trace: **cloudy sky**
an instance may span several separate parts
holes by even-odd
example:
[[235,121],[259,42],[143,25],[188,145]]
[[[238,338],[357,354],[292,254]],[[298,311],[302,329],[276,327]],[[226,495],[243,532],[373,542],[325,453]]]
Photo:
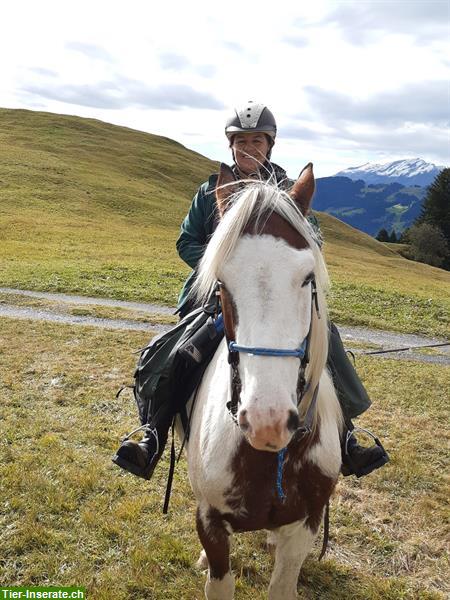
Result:
[[439,164],[450,165],[450,0],[318,0],[295,3],[291,0],[214,2],[199,0],[184,1],[114,0],[6,0],[2,4],[0,46],[0,106],[40,110],[91,117],[170,137],[213,159],[229,162],[229,153],[222,128],[233,106],[254,98],[267,104],[278,119],[279,135],[273,158],[294,176],[307,161],[314,161],[317,176],[331,175],[343,168],[369,162],[385,162],[399,158],[418,157]]

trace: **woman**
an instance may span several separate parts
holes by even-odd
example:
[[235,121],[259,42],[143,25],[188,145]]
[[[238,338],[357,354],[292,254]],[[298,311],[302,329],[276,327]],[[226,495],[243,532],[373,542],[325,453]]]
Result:
[[[272,181],[287,190],[294,183],[288,179],[285,171],[270,160],[278,129],[273,114],[265,105],[251,101],[236,110],[227,122],[225,129],[234,162],[232,169],[237,180],[260,179]],[[351,419],[363,413],[372,404],[346,353],[336,327],[330,322],[330,342],[328,364],[343,412],[346,426],[342,442],[342,472],[345,476],[355,474],[358,478],[384,465],[390,459],[379,441],[375,437],[376,444],[368,448],[360,446],[352,432],[354,428]],[[179,298],[178,311],[182,318],[194,308],[193,299],[189,294],[200,260],[217,224],[218,217],[215,199],[215,191],[218,175],[214,174],[202,184],[194,197],[190,209],[181,226],[181,232],[176,244],[179,255],[193,270],[185,284]],[[126,439],[112,460],[123,468],[139,476],[149,479],[163,451],[172,415],[166,417],[148,427],[141,443]],[[200,354],[209,342],[208,336],[201,329],[191,341]],[[317,220],[312,214],[307,217],[316,232],[317,242],[321,244],[321,236]]]

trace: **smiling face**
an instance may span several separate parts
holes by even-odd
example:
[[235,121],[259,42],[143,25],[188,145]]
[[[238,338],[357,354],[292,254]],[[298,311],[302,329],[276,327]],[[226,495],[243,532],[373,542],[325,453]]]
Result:
[[265,161],[270,148],[270,144],[266,134],[259,132],[239,133],[234,136],[232,146],[234,153],[236,163],[239,169],[246,175],[258,172],[262,164]]

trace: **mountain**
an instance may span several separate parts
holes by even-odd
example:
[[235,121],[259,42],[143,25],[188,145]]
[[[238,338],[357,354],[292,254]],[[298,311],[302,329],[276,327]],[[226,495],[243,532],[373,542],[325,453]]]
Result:
[[352,226],[373,236],[377,234],[381,228],[385,228],[388,232],[395,230],[398,234],[411,225],[421,211],[422,203],[426,189],[418,186],[405,186],[396,182],[391,182],[387,184],[368,184],[361,179],[354,181],[348,177],[335,176],[316,179],[316,193],[314,201],[314,208],[332,215]]
[[408,186],[418,185],[421,186],[427,186],[431,184],[434,179],[444,167],[427,162],[419,158],[392,161],[391,163],[383,164],[368,163],[355,167],[351,167],[336,173],[335,177],[347,177],[355,181],[361,179],[367,183],[378,184],[383,183],[383,184],[395,182]]

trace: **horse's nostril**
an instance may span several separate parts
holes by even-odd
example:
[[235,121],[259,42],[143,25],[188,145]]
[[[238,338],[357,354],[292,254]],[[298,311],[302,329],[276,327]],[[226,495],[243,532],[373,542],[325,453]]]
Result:
[[250,427],[249,423],[247,419],[247,411],[248,410],[244,409],[240,411],[238,418],[239,427],[240,427],[243,432],[248,431],[249,427]]
[[297,411],[290,410],[288,419],[287,424],[287,429],[291,432],[293,432],[297,430],[300,426],[300,420]]

